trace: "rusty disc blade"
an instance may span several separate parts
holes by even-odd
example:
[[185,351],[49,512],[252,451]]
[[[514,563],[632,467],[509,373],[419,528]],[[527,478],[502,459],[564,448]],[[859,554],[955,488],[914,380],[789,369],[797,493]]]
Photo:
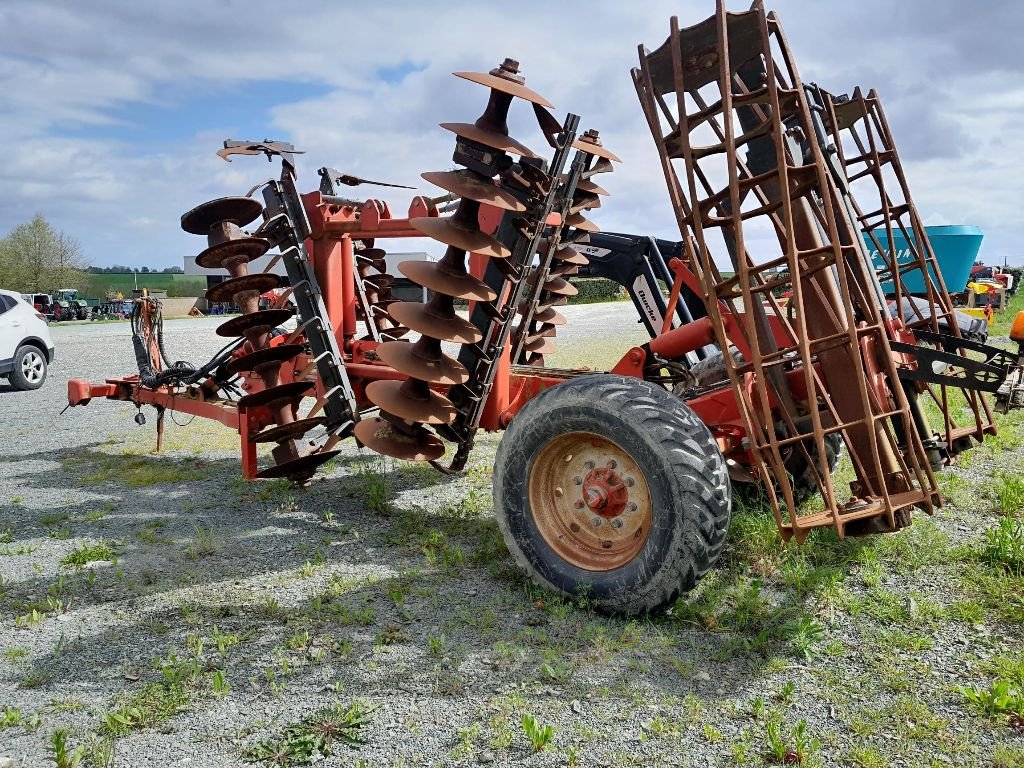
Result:
[[355,434],[360,443],[377,453],[408,461],[433,461],[443,456],[445,449],[439,438],[423,428],[418,429],[415,436],[406,435],[397,431],[391,423],[382,418],[376,417],[362,420],[355,426]]
[[596,183],[588,179],[582,179],[578,181],[576,189],[591,194],[609,196],[610,193],[604,188]]
[[496,292],[480,280],[467,273],[451,273],[440,269],[437,263],[425,261],[406,261],[398,265],[399,271],[410,280],[426,288],[449,296],[478,301],[494,301],[497,297]]
[[226,366],[227,371],[233,374],[245,371],[254,371],[261,366],[274,363],[281,364],[292,359],[304,351],[303,345],[297,344],[283,344],[276,346],[264,348],[233,359]]
[[549,275],[559,277],[564,277],[577,275],[579,271],[579,267],[576,265],[568,262],[562,261],[549,269]]
[[498,150],[530,159],[539,159],[538,155],[521,143],[504,134],[480,128],[471,123],[443,123],[439,126],[450,131],[461,137]]
[[261,294],[267,291],[280,286],[281,278],[274,274],[256,273],[224,281],[207,290],[206,295],[207,300],[213,302],[233,302],[235,294],[254,291]]
[[569,209],[569,214],[579,213],[580,211],[600,208],[601,204],[599,196],[593,194],[586,193],[575,196],[573,205]]
[[271,466],[257,473],[256,477],[262,479],[268,479],[286,477],[297,482],[302,482],[312,477],[318,467],[326,463],[332,458],[340,453],[339,449],[308,454],[283,463]]
[[431,337],[464,344],[471,344],[480,341],[482,337],[481,331],[471,323],[454,314],[448,317],[431,312],[425,304],[410,302],[399,302],[389,306],[389,314],[400,323],[420,333]]
[[525,348],[532,353],[542,355],[551,354],[555,352],[557,348],[554,343],[545,337],[540,337],[526,343]]
[[245,237],[226,241],[210,247],[200,253],[196,258],[196,263],[201,267],[212,269],[228,269],[235,264],[245,264],[264,255],[270,247],[269,241],[261,238]]
[[555,277],[544,283],[544,291],[561,296],[574,296],[578,294],[578,289],[570,283],[564,279],[559,277]]
[[553,256],[553,258],[562,262],[579,266],[585,265],[589,263],[589,259],[583,254],[568,244],[557,249]]
[[468,229],[453,223],[449,218],[427,217],[409,219],[409,224],[418,231],[440,242],[468,252],[475,253],[495,258],[507,258],[511,253],[509,249],[494,238],[476,229]]
[[567,320],[564,316],[552,308],[549,307],[534,314],[534,319],[546,324],[557,325],[562,325],[566,324]]
[[326,417],[318,416],[296,420],[287,424],[267,428],[260,432],[252,440],[257,443],[278,442],[297,439],[313,429],[326,423]]
[[585,232],[599,232],[600,228],[591,221],[579,213],[575,213],[568,216],[565,221],[565,224]]
[[[379,346],[376,351],[380,359],[393,368],[413,378],[432,383],[447,385],[453,385],[465,382],[469,376],[465,367],[456,360],[446,355],[442,354],[439,360],[427,359],[416,354],[412,343],[405,341],[389,341]],[[405,418],[410,418],[389,408],[377,403],[382,407]]]
[[182,215],[181,220],[181,228],[188,233],[199,235],[207,235],[212,227],[223,220],[234,223],[241,227],[252,222],[261,215],[263,208],[262,204],[252,198],[233,196],[216,199],[202,204]]
[[469,72],[453,72],[456,76],[540,105],[553,110],[553,105],[534,91],[523,84],[487,73]]
[[246,408],[270,405],[274,403],[283,403],[287,401],[293,401],[297,402],[314,386],[314,382],[299,381],[279,385],[242,397],[237,403],[239,407]]
[[527,343],[530,343],[540,338],[550,338],[556,336],[557,330],[554,324],[543,324],[536,331],[527,335]]
[[368,399],[383,410],[402,419],[423,424],[447,424],[454,420],[456,413],[454,407],[447,398],[431,390],[427,390],[428,395],[427,399],[411,398],[403,388],[404,382],[394,381],[375,381],[365,386]]
[[619,157],[602,145],[590,142],[581,137],[573,141],[572,147],[600,158],[617,162],[622,162]]
[[583,178],[589,180],[595,175],[603,173],[609,173],[614,171],[614,167],[611,161],[606,158],[599,158],[592,167],[583,172]]
[[526,206],[505,190],[499,187],[490,179],[468,170],[422,173],[421,177],[430,183],[456,195],[461,198],[465,198],[505,210],[516,212],[526,211]]
[[293,316],[293,312],[288,309],[269,309],[234,317],[219,325],[215,331],[218,336],[231,338],[241,336],[246,330],[268,330],[276,327],[285,322]]

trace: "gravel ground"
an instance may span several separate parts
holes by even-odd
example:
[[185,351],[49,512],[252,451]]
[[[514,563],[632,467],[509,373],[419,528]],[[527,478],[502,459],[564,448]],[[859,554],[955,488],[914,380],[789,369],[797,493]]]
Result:
[[[850,545],[822,539],[800,550],[782,547],[764,511],[744,511],[737,517],[736,544],[701,588],[663,617],[627,622],[539,593],[515,573],[490,512],[490,467],[498,437],[484,437],[466,475],[447,479],[428,468],[386,461],[349,446],[307,490],[239,480],[236,436],[223,427],[177,415],[168,425],[166,453],[152,455],[153,428],[135,426],[131,406],[100,401],[61,414],[68,377],[97,379],[134,370],[127,324],[53,326],[58,356],[42,391],[0,395],[0,535],[0,684],[0,765],[49,766],[52,732],[67,728],[69,746],[82,746],[87,764],[102,764],[105,743],[116,766],[240,766],[251,747],[330,704],[359,702],[371,710],[357,747],[336,746],[323,765],[366,766],[477,765],[758,765],[767,762],[773,721],[793,748],[799,722],[807,724],[806,765],[1024,765],[1024,737],[966,706],[961,687],[991,682],[996,666],[1016,663],[1024,679],[1020,619],[967,589],[962,570],[975,567],[964,553],[996,519],[990,507],[954,506],[903,534]],[[610,364],[642,335],[630,304],[566,307],[565,347],[551,365]],[[1020,461],[1021,421],[1009,422],[1007,443],[950,474],[958,493]],[[201,362],[218,348],[217,319],[168,321],[167,342],[171,354]],[[554,727],[551,745],[534,752],[521,721],[524,713]],[[66,559],[84,546],[104,544],[112,555],[77,566]]]

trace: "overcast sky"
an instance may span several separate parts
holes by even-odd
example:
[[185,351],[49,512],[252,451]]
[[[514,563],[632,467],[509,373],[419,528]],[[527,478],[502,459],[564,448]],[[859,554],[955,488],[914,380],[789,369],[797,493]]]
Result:
[[[529,85],[555,103],[559,116],[576,111],[625,162],[601,182],[614,194],[593,217],[603,228],[679,239],[653,145],[629,77],[641,42],[654,49],[664,41],[672,13],[686,27],[713,13],[713,0],[480,3],[455,0],[443,3],[265,2],[261,0],[178,0],[174,2],[5,0],[0,5],[0,130],[6,154],[0,168],[0,235],[38,212],[81,241],[88,258],[96,265],[178,266],[203,245],[178,227],[180,214],[205,199],[244,192],[271,174],[266,161],[240,157],[229,165],[214,155],[224,138],[287,139],[308,153],[300,158],[300,189],[314,189],[322,164],[364,177],[417,185],[421,194],[441,194],[418,177],[422,171],[451,168],[452,135],[436,126],[441,121],[473,121],[486,101],[486,90],[450,76],[455,69],[488,70],[507,56],[518,58]],[[1019,244],[1024,111],[1024,5],[1010,1],[892,0],[781,0],[775,4],[803,78],[841,94],[859,85],[880,91],[919,209],[928,224],[975,223],[986,232],[981,256],[989,263],[1024,263],[1024,246]],[[525,102],[512,105],[511,133],[534,148],[543,147]],[[355,194],[382,197],[402,216],[412,193],[363,186]],[[409,242],[392,250],[439,249],[425,242]]]

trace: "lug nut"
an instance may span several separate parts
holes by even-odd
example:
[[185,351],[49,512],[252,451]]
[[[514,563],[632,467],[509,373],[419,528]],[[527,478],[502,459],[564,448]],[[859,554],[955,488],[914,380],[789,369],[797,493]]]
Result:
[[592,522],[595,527],[599,527],[602,525],[603,521],[601,517],[595,516],[592,520]]
[[628,487],[632,487],[635,483],[634,479],[630,477],[626,477],[624,481],[625,485]]
[[609,460],[606,464],[607,468],[611,469],[615,469],[617,466],[617,462],[614,460]]
[[631,503],[627,504],[626,510],[632,512],[632,511],[636,511],[637,507],[638,506],[634,503],[630,502]]
[[573,478],[573,483],[578,486],[582,484],[582,478],[578,476],[577,476]]
[[576,509],[582,509],[584,506],[584,502],[581,500],[577,500],[574,505]]
[[611,521],[611,525],[615,528],[620,528],[623,526],[623,522],[621,518],[616,518]]
[[590,470],[594,469],[595,465],[596,464],[592,461],[587,461],[585,462],[584,467],[589,470]]

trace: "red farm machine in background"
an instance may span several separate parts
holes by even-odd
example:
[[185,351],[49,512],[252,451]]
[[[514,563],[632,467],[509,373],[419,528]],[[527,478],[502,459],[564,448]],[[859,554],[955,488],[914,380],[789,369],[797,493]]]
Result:
[[[596,180],[619,160],[571,113],[560,123],[510,59],[488,73],[455,73],[490,90],[487,105],[475,123],[443,123],[455,136],[455,170],[422,174],[446,193],[440,198],[413,197],[404,219],[379,200],[359,202],[338,195],[337,185],[363,182],[324,168],[319,191],[297,192],[293,146],[278,142],[227,142],[220,155],[263,154],[281,161],[281,176],[263,186],[263,205],[250,197],[221,198],[184,214],[182,228],[208,239],[198,263],[227,270],[232,277],[209,291],[210,301],[232,301],[243,310],[216,330],[231,341],[201,368],[167,363],[156,302],[139,302],[132,322],[140,374],[97,385],[71,380],[68,399],[74,406],[99,396],[157,408],[159,435],[168,408],[219,420],[240,432],[244,475],[306,481],[349,440],[392,458],[429,462],[447,474],[464,469],[478,430],[505,430],[494,465],[495,513],[514,560],[539,584],[567,595],[584,591],[603,609],[631,613],[654,609],[695,585],[720,554],[729,523],[731,482],[764,486],[784,537],[802,541],[811,529],[831,526],[839,536],[899,530],[915,508],[930,512],[941,503],[934,471],[995,430],[983,392],[994,393],[1001,409],[1020,404],[1022,356],[964,339],[906,183],[877,95],[838,97],[800,79],[776,18],[761,7],[733,15],[720,4],[716,16],[685,30],[673,22],[668,40],[653,53],[642,47],[633,79],[656,144],[682,236],[677,244],[602,234],[582,212],[598,208],[607,192]],[[574,273],[602,268],[629,287],[651,339],[630,349],[609,372],[546,367]],[[402,262],[399,271],[432,294],[428,303],[394,301],[384,259],[388,240],[427,235],[448,247],[439,262]],[[513,100],[529,102],[552,152],[547,160],[508,135],[506,116]],[[271,308],[259,309],[259,295],[280,286],[277,275],[247,271],[250,261],[276,248],[291,283]],[[862,232],[886,255],[898,234],[912,245],[914,259],[874,272]],[[628,269],[613,269],[605,243],[638,242]],[[902,283],[914,271],[925,275],[927,297],[904,303]],[[844,447],[856,476],[849,489],[837,487],[833,472]],[[271,465],[258,468],[256,445],[273,444]],[[776,233],[771,243],[747,237],[754,228]],[[456,311],[456,300],[469,302],[468,317]],[[279,331],[295,311],[295,331]],[[882,293],[881,282],[893,282],[895,297]],[[1012,337],[1024,341],[1024,317]]]

